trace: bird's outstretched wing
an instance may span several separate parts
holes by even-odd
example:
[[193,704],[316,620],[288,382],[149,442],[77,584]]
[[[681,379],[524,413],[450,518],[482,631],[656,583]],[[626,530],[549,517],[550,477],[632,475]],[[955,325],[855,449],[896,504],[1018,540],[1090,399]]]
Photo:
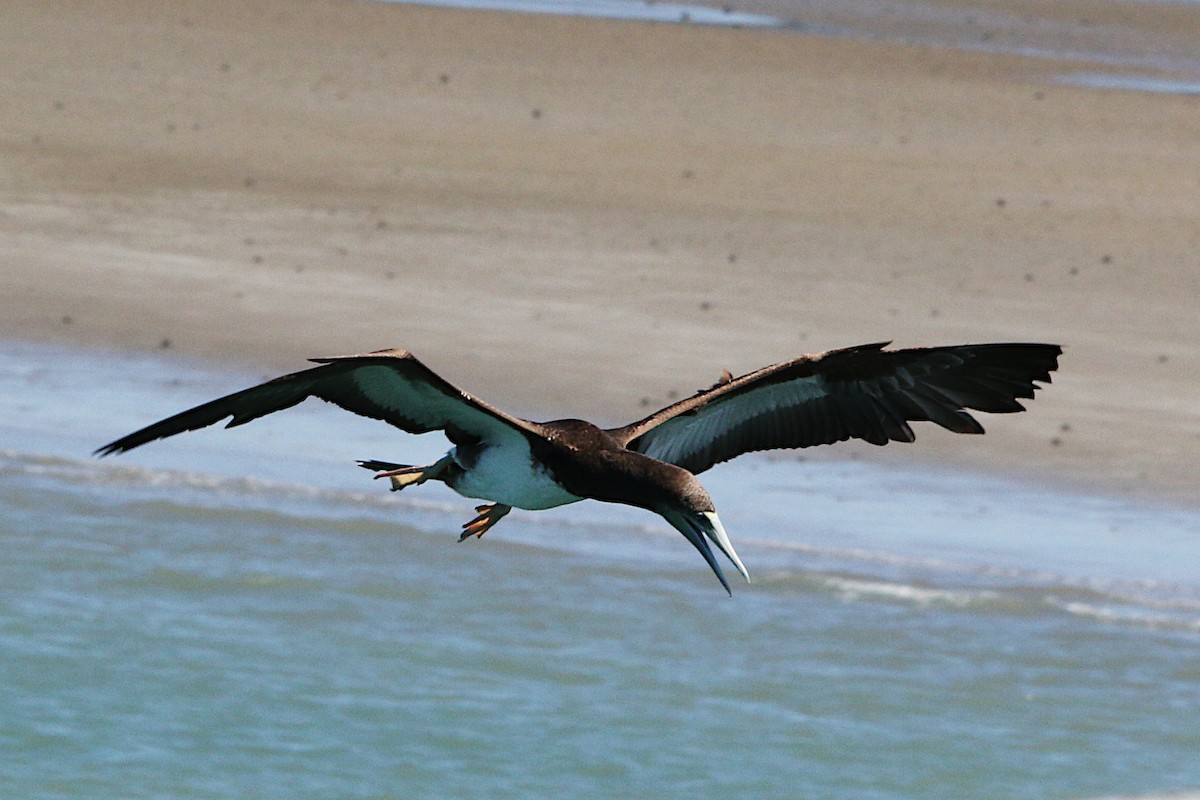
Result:
[[453,442],[496,440],[515,434],[527,437],[539,435],[536,426],[493,407],[451,385],[404,350],[385,350],[365,354],[312,360],[323,365],[287,375],[201,405],[158,422],[97,449],[97,456],[124,452],[151,441],[205,427],[231,417],[226,427],[233,427],[298,404],[309,397],[317,397],[361,416],[382,420],[412,434],[443,430]]
[[983,433],[983,428],[965,409],[996,413],[1024,411],[1018,399],[1034,397],[1035,381],[1048,383],[1062,349],[1058,345],[1015,343],[967,345],[887,351],[885,342],[803,356],[729,380],[664,408],[639,421],[609,432],[630,449],[698,473],[746,452],[827,444],[856,437],[881,446],[889,441],[913,441],[914,434],[908,422],[926,420],[958,433]]

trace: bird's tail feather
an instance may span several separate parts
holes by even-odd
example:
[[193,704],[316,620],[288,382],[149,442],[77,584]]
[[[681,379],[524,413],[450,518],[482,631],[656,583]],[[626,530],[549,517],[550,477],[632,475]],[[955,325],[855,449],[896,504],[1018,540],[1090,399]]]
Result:
[[358,460],[358,465],[365,469],[377,472],[408,468],[412,466],[377,460]]

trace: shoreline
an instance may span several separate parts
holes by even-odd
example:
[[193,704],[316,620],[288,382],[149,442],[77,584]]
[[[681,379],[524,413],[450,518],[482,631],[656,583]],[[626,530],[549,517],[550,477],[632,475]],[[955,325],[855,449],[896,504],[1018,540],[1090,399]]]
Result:
[[959,464],[1132,496],[1194,502],[1200,434],[1199,278],[1190,221],[1200,219],[1199,126],[1192,97],[1059,86],[1047,60],[786,33],[453,10],[395,4],[269,1],[260,4],[85,1],[50,10],[32,2],[13,3],[0,30],[14,102],[0,135],[0,337],[149,351],[251,366],[266,377],[302,367],[307,357],[403,346],[453,382],[501,407],[546,417],[570,414],[616,424],[712,381],[724,367],[738,374],[803,353],[886,339],[900,347],[1002,340],[1052,341],[1067,346],[1054,382],[1020,415],[980,417],[990,433],[979,442],[920,430],[914,448],[842,444],[829,457]]
[[[1119,0],[1094,0],[1085,6],[1060,1],[1052,9],[1041,4],[1024,6],[1001,0],[949,0],[945,2],[892,6],[887,22],[862,7],[834,2],[814,2],[800,8],[787,0],[743,0],[737,3],[665,3],[654,0],[596,0],[568,3],[557,0],[373,0],[379,2],[522,14],[545,14],[596,19],[792,32],[856,41],[880,41],[895,45],[981,52],[1089,66],[1093,69],[1078,85],[1140,91],[1196,94],[1195,79],[1200,77],[1200,62],[1185,29],[1192,21],[1192,10],[1161,0],[1150,14],[1130,10]],[[1101,28],[1090,22],[1093,15],[1106,20]],[[1061,82],[1072,83],[1069,72]]]

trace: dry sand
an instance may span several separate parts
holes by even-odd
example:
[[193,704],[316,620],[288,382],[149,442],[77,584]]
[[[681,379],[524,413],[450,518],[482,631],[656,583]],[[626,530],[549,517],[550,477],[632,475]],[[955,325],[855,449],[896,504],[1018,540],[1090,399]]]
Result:
[[77,345],[153,349],[252,364],[267,373],[296,367],[304,357],[398,346],[412,350],[453,381],[516,412],[620,422],[718,377],[807,352],[886,338],[904,345],[1038,339],[1066,344],[1061,372],[1025,415],[986,418],[986,440],[921,430],[915,446],[842,445],[816,457],[923,458],[1152,497],[1192,501],[1200,443],[1200,105],[1195,97],[1072,88],[1053,81],[1079,64],[803,35],[314,0],[9,2],[0,11],[0,252],[0,336]]

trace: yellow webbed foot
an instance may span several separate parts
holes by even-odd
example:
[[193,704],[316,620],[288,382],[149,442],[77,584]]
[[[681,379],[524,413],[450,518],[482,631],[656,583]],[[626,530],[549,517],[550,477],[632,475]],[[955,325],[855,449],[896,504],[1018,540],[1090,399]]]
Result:
[[479,513],[476,517],[463,525],[463,531],[459,540],[461,542],[472,536],[480,537],[506,515],[511,511],[512,507],[504,504],[495,503],[477,506],[475,510]]

